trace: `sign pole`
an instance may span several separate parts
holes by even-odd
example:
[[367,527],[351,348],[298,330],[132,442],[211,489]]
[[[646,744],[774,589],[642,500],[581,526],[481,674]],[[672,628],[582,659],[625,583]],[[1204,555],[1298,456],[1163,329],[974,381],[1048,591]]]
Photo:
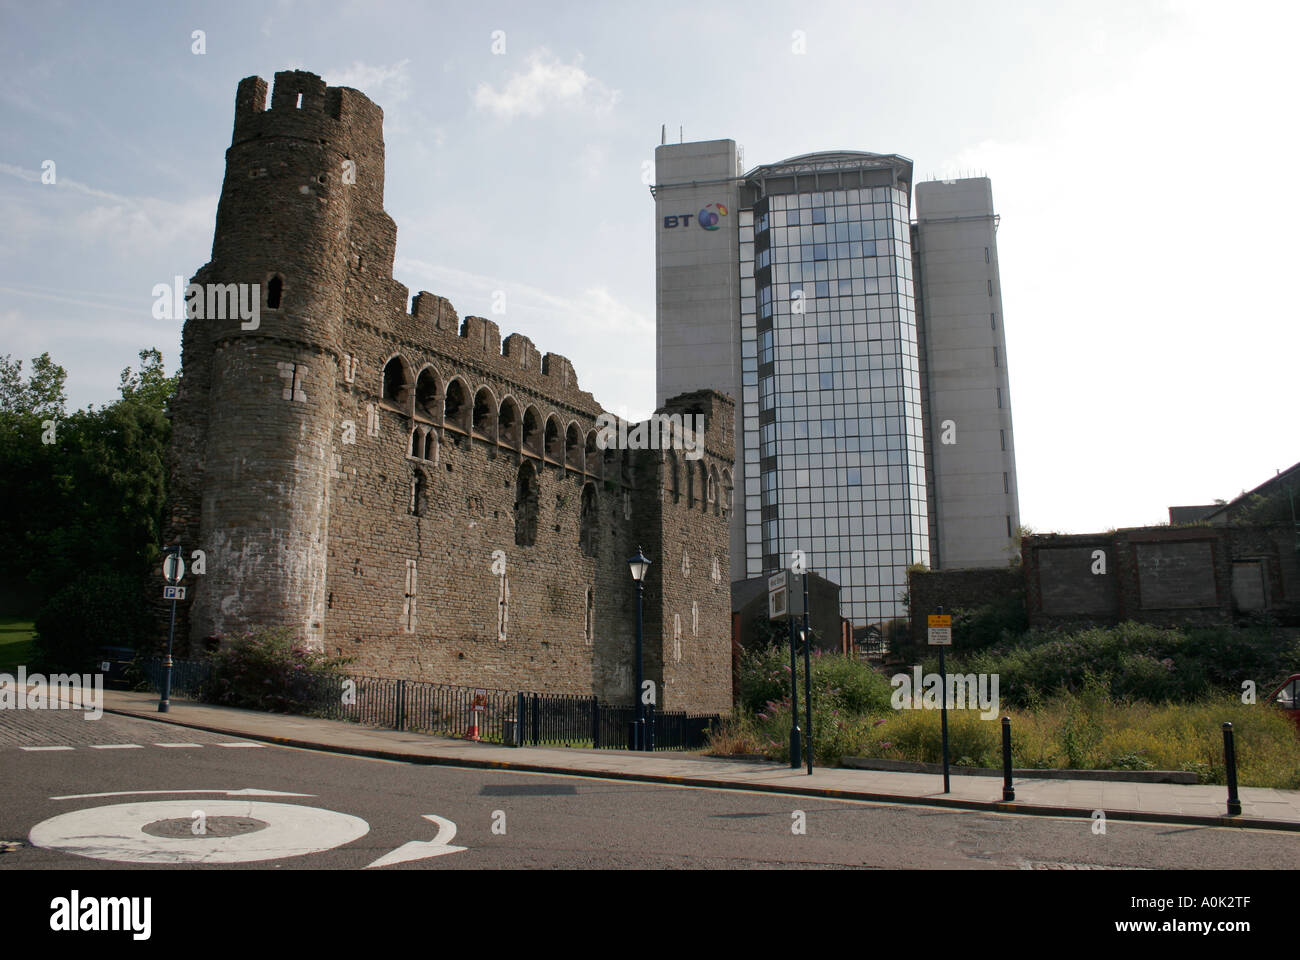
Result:
[[803,602],[803,617],[802,615],[804,648],[807,747],[806,758],[808,775],[812,775],[814,758],[811,694],[811,661],[810,657],[811,635],[809,624],[808,583],[808,573],[806,569],[801,575]]
[[929,645],[939,645],[939,664],[943,698],[941,717],[944,793],[948,793],[950,789],[950,764],[947,713],[947,687],[945,653],[944,648],[952,643],[952,616],[943,614],[941,604],[937,614],[928,615],[927,641]]
[[172,656],[177,603],[179,596],[175,586],[183,577],[183,561],[181,557],[181,546],[177,543],[163,563],[165,578],[173,585],[169,591],[172,600],[169,629],[167,652],[163,662],[164,674],[159,707],[159,712],[168,714],[170,705],[170,693],[174,660]]
[[[941,645],[939,651],[939,660],[942,689],[941,729],[942,743],[944,793],[950,792],[950,767],[949,744],[947,709],[947,690],[945,656],[945,646]],[[938,607],[938,613],[942,617],[942,606]]]

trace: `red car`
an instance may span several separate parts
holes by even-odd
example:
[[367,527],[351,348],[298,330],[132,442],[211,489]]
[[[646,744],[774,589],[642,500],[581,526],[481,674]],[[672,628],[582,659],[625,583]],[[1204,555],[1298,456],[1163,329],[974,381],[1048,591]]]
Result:
[[1284,711],[1300,732],[1300,674],[1292,674],[1270,694],[1268,701],[1273,702]]

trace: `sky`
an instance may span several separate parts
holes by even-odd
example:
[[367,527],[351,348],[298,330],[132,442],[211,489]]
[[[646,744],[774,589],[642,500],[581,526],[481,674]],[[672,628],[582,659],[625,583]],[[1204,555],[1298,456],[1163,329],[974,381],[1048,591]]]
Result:
[[[897,153],[913,159],[918,180],[986,174],[993,185],[1022,522],[1037,531],[1087,532],[1167,521],[1167,506],[1228,500],[1300,459],[1295,394],[1300,343],[1295,288],[1300,197],[1285,170],[1297,155],[1298,5],[1281,3],[1108,2],[915,2],[405,3],[17,3],[0,1],[0,353],[28,360],[46,350],[68,371],[69,409],[115,400],[120,373],[144,348],[159,347],[170,373],[179,365],[180,321],[153,319],[153,286],[191,275],[208,260],[238,80],[298,68],[361,90],[385,110],[386,208],[398,225],[396,280],[449,298],[461,316],[479,314],[573,361],[580,385],[608,410],[638,419],[654,405],[654,207],[644,175],[665,124],[672,140],[736,139],[748,168],[823,149]],[[492,294],[505,291],[506,314],[492,313]]]

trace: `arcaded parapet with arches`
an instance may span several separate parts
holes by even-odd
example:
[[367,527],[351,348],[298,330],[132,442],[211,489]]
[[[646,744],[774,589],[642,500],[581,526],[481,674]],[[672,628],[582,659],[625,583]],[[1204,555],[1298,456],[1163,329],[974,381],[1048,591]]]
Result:
[[211,258],[192,282],[257,284],[262,295],[259,321],[187,319],[182,337],[182,382],[174,403],[166,542],[206,551],[206,573],[187,577],[179,624],[194,648],[260,626],[284,625],[317,648],[354,658],[353,672],[498,688],[592,694],[616,703],[632,701],[635,592],[625,561],[640,546],[653,561],[645,592],[645,676],[656,683],[661,708],[729,712],[731,703],[728,538],[734,448],[732,398],[706,390],[669,400],[655,447],[607,427],[612,418],[579,384],[571,362],[482,317],[459,317],[448,300],[427,292],[412,295],[392,274],[397,227],[383,208],[382,110],[357,90],[328,87],[313,73],[278,72],[268,110],[266,82],[253,76],[241,82]]

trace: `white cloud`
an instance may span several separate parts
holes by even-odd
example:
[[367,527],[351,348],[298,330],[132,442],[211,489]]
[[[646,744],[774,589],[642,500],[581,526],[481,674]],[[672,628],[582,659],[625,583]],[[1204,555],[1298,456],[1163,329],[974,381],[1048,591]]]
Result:
[[394,104],[408,99],[411,92],[411,80],[408,68],[410,60],[404,59],[389,65],[371,65],[355,60],[350,67],[327,71],[323,76],[328,85],[350,87],[361,91],[374,101],[381,104]]
[[[56,183],[41,185],[40,189],[52,192],[53,204],[41,208],[41,216],[29,221],[29,243],[37,232],[62,238],[54,249],[66,249],[69,244],[103,245],[107,248],[131,252],[134,259],[139,259],[142,250],[167,251],[176,243],[210,231],[217,202],[216,195],[201,196],[178,202],[152,197],[132,197],[103,190],[59,174]],[[27,182],[40,184],[41,172],[0,162],[0,172]],[[0,207],[7,215],[21,216],[26,197],[0,197]]]
[[505,119],[511,119],[520,115],[537,116],[553,105],[586,107],[599,114],[607,113],[621,97],[618,91],[612,91],[582,68],[580,55],[573,64],[565,64],[543,49],[530,54],[526,59],[526,69],[511,76],[499,91],[487,82],[480,83],[474,94],[474,107]]

